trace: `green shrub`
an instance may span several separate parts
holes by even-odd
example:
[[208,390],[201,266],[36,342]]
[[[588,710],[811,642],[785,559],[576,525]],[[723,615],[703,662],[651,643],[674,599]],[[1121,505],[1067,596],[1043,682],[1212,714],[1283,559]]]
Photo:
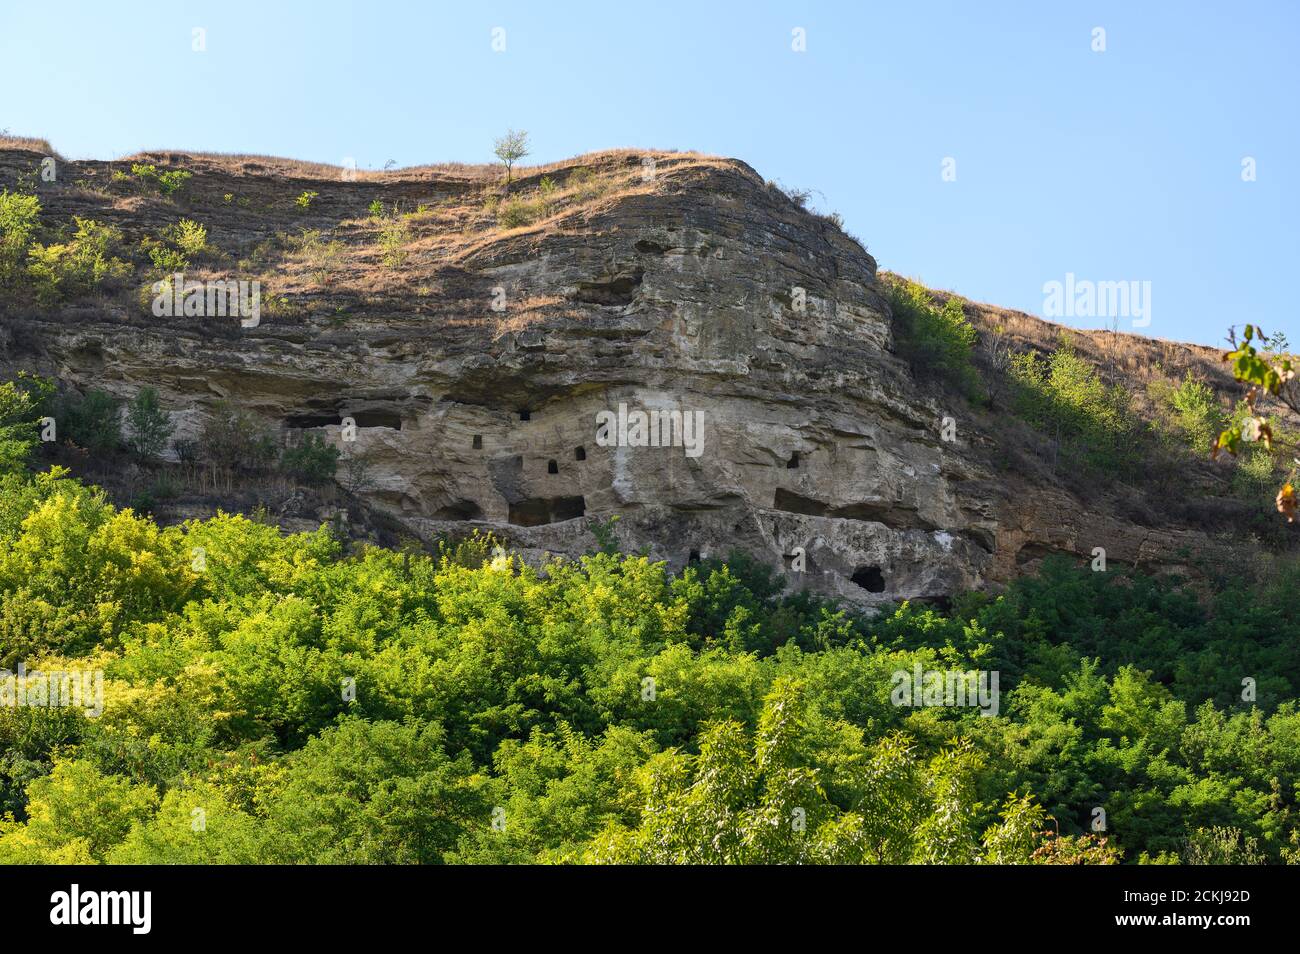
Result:
[[275,459],[277,444],[274,434],[255,416],[225,401],[218,401],[202,428],[199,443],[204,458],[216,466],[227,469],[259,470],[265,468]]
[[544,207],[541,199],[526,200],[521,196],[510,196],[498,209],[497,220],[500,227],[509,229],[529,225],[541,218],[544,212]]
[[144,458],[158,457],[164,449],[174,429],[169,416],[160,406],[157,391],[151,387],[146,387],[138,392],[127,408],[126,416],[127,428],[127,443],[135,453]]
[[1225,415],[1212,389],[1204,381],[1197,380],[1189,370],[1183,380],[1175,386],[1166,381],[1154,382],[1149,389],[1163,415],[1158,427],[1167,442],[1171,441],[1184,446],[1198,457],[1209,454],[1224,424]]
[[379,234],[378,243],[383,264],[391,268],[397,268],[404,264],[408,254],[405,247],[412,239],[412,233],[409,224],[399,216],[394,215],[382,221]]
[[39,441],[40,419],[47,413],[54,389],[53,383],[47,379],[20,372],[16,379],[0,384],[0,476],[23,469],[32,451]]
[[176,223],[167,227],[163,232],[163,238],[172,244],[185,255],[195,257],[205,254],[208,250],[206,228],[193,220],[181,219]]
[[146,237],[141,241],[141,248],[145,250],[155,271],[164,276],[189,269],[192,258],[206,254],[209,250],[206,228],[193,220],[183,219],[164,228],[157,239]]
[[322,484],[333,478],[336,472],[340,456],[340,450],[316,434],[306,434],[297,443],[285,450],[281,458],[281,468],[290,475],[309,484]]
[[[170,196],[179,191],[192,176],[190,172],[182,170],[161,171],[153,164],[133,163],[131,169],[131,175],[140,183],[154,186],[162,195]],[[117,180],[126,179],[125,173],[115,172],[113,178]]]
[[122,242],[122,234],[118,228],[75,216],[76,231],[69,242],[49,245],[34,244],[28,252],[28,273],[35,283],[38,296],[42,301],[49,302],[85,293],[107,282],[115,283],[124,280],[131,272],[130,266],[113,255]]
[[63,434],[77,445],[95,453],[105,453],[113,451],[122,443],[121,402],[101,390],[91,390],[82,397],[67,396],[62,403],[62,409],[59,418]]
[[1020,416],[1056,441],[1067,466],[1083,468],[1091,472],[1126,473],[1135,464],[1137,425],[1128,392],[1118,385],[1107,387],[1095,369],[1074,350],[1067,339],[1047,357],[1034,350],[1011,358],[1009,371],[1016,387],[1015,408]]
[[6,190],[0,191],[0,285],[12,284],[21,276],[29,245],[37,227],[41,207],[38,197]]
[[953,295],[940,307],[927,290],[916,282],[906,281],[889,285],[889,300],[894,320],[897,353],[916,371],[933,374],[960,390],[970,399],[980,399],[984,394],[972,358],[978,334],[965,317],[961,300]]
[[314,191],[303,191],[295,200],[297,205],[303,210],[307,210],[315,199],[318,197],[319,193]]

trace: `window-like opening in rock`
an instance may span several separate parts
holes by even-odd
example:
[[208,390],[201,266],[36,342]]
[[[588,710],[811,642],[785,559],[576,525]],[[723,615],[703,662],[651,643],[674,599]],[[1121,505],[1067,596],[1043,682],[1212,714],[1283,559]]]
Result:
[[774,509],[795,513],[816,516],[828,516],[830,509],[825,503],[793,493],[782,488],[777,488],[774,497]]
[[402,426],[402,420],[400,415],[390,411],[376,410],[369,410],[365,411],[358,411],[346,416],[351,416],[358,427],[382,427],[400,430]]
[[696,549],[691,549],[688,558],[688,563],[699,563],[701,558],[700,551]]
[[794,451],[786,464],[787,469],[798,469],[800,465],[800,455],[798,451]]
[[885,581],[881,569],[875,566],[863,566],[857,568],[850,578],[852,582],[870,592],[878,593],[885,591]]
[[473,449],[482,449],[483,445],[482,435],[477,434],[473,436],[472,445]]
[[548,460],[547,469],[547,473],[553,475],[558,474],[558,462],[554,459]]
[[519,421],[529,421],[531,418],[531,414],[529,410],[525,409],[521,409],[519,412]]
[[340,415],[332,413],[304,413],[289,416],[284,419],[285,426],[292,429],[308,429],[325,427],[333,425],[338,425],[342,422]]
[[575,449],[574,456],[575,460],[582,461],[586,459],[586,452],[584,447],[580,446]]
[[531,498],[510,504],[508,519],[511,524],[523,526],[535,526],[563,521],[583,516],[585,512],[585,499],[580,496],[551,498]]
[[483,513],[481,509],[474,501],[461,499],[453,502],[441,508],[434,513],[434,519],[441,520],[477,520],[482,519]]

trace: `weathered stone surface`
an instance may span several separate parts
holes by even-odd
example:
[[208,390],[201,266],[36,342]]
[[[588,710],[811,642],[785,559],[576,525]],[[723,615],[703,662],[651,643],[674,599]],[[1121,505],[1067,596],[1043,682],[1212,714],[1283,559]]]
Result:
[[[675,564],[740,548],[787,569],[801,547],[808,565],[792,582],[863,603],[936,598],[1010,578],[1051,550],[1085,555],[1101,544],[1117,562],[1179,562],[1177,551],[1209,545],[1194,527],[1144,527],[1111,511],[1088,512],[1063,488],[1027,475],[994,474],[988,462],[999,451],[969,414],[956,444],[939,439],[945,403],[922,388],[893,354],[890,315],[872,256],[830,222],[800,209],[741,162],[660,155],[656,179],[532,228],[486,231],[446,243],[417,232],[409,261],[387,287],[371,283],[374,252],[364,245],[363,210],[376,195],[457,196],[477,187],[449,174],[343,183],[268,175],[171,157],[196,171],[188,215],[208,223],[213,242],[238,254],[288,224],[336,228],[349,247],[343,275],[328,289],[314,288],[286,265],[280,289],[303,304],[302,314],[243,329],[229,320],[155,319],[121,295],[57,311],[6,306],[0,353],[6,367],[35,367],[80,388],[99,387],[126,398],[145,385],[157,386],[183,437],[195,437],[213,402],[225,398],[288,430],[318,427],[337,441],[344,416],[358,420],[356,450],[370,457],[373,482],[363,500],[424,538],[474,525],[495,531],[530,554],[579,554],[595,547],[588,519],[617,515],[620,542]],[[703,421],[703,451],[692,458],[680,447],[604,447],[597,444],[596,415],[620,406],[698,413]],[[71,190],[47,197],[47,210],[101,215],[137,232],[176,220],[177,211],[117,202],[107,209]],[[282,210],[260,215],[225,208],[217,195],[292,194],[309,187],[321,191],[320,205],[301,223]],[[636,156],[587,159],[596,170],[635,173]],[[510,322],[493,313],[494,289],[504,289]]]

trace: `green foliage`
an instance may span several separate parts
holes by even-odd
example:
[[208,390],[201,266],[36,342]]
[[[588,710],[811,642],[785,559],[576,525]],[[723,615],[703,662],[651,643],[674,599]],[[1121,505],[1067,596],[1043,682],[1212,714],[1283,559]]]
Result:
[[[871,619],[784,589],[779,575],[740,555],[693,565],[678,575],[643,557],[603,553],[531,568],[484,536],[395,551],[363,546],[346,555],[325,529],[301,535],[230,514],[162,529],[55,470],[0,475],[0,667],[95,668],[105,672],[102,715],[55,708],[0,705],[0,862],[38,863],[560,863],[585,862],[1093,864],[1124,860],[1277,862],[1300,853],[1294,779],[1300,778],[1299,566],[1280,567],[1275,581],[1206,601],[1176,581],[1117,571],[1095,573],[1055,559],[998,595],[961,598],[950,613],[905,604]],[[893,673],[925,669],[999,672],[1000,713],[986,719],[974,707],[894,705]],[[1107,832],[1090,831],[1097,806],[1106,809]]]
[[281,466],[284,471],[294,477],[309,484],[324,484],[334,477],[340,457],[340,450],[316,434],[307,434],[295,444],[285,449],[281,458]]
[[0,383],[0,476],[22,470],[40,439],[40,419],[47,415],[54,393],[53,381],[21,372],[16,379]]
[[513,166],[520,159],[529,155],[528,132],[511,129],[503,136],[494,141],[494,154],[503,163],[506,173],[506,183],[511,181]]
[[192,260],[209,252],[206,228],[193,220],[182,219],[164,228],[157,239],[145,238],[141,240],[141,247],[149,257],[155,271],[164,277],[189,268]]
[[512,196],[499,206],[497,217],[498,224],[503,228],[515,228],[531,224],[543,215],[543,205],[540,199],[527,200],[520,196]]
[[[1277,333],[1270,337],[1255,325],[1247,324],[1244,328],[1242,342],[1236,340],[1235,328],[1229,332],[1234,349],[1223,358],[1231,364],[1234,378],[1247,386],[1246,395],[1229,425],[1219,436],[1211,450],[1214,457],[1225,451],[1234,457],[1249,452],[1254,458],[1251,476],[1261,476],[1265,466],[1260,457],[1259,446],[1267,454],[1273,454],[1275,439],[1295,452],[1296,436],[1275,434],[1276,419],[1270,419],[1258,406],[1265,397],[1274,396],[1294,413],[1300,413],[1300,395],[1296,394],[1294,357],[1288,353],[1289,344],[1284,334]],[[1300,499],[1295,488],[1297,467],[1294,456],[1288,475],[1276,495],[1276,509],[1292,524],[1300,508]]]
[[1128,473],[1136,466],[1135,441],[1136,422],[1128,393],[1119,385],[1107,387],[1095,369],[1075,352],[1068,340],[1046,357],[1034,350],[1011,357],[1010,372],[1016,387],[1015,406],[1018,414],[1054,440],[1059,450],[1058,463],[1089,473]]
[[1153,398],[1163,413],[1160,427],[1166,439],[1198,456],[1203,456],[1219,434],[1224,422],[1224,413],[1212,389],[1204,382],[1195,378],[1190,371],[1176,386],[1162,380],[1152,384],[1150,390]]
[[63,436],[79,446],[98,454],[105,454],[117,449],[122,444],[121,402],[104,391],[92,390],[80,397],[70,395],[65,397],[61,403],[58,418]]
[[47,303],[89,292],[106,282],[121,282],[131,273],[129,265],[114,256],[122,241],[122,234],[118,228],[74,216],[75,232],[67,242],[47,245],[34,243],[28,251],[27,273],[35,285],[39,299]]
[[131,174],[137,182],[154,187],[161,195],[170,196],[179,191],[192,176],[190,172],[182,170],[165,170],[160,172],[155,164],[133,163],[131,167]]
[[169,416],[161,407],[157,391],[151,387],[142,388],[127,406],[126,415],[127,433],[126,442],[135,453],[146,459],[159,456],[165,448],[174,428]]
[[184,254],[190,257],[196,257],[205,253],[208,249],[206,228],[193,220],[183,219],[165,228],[163,232],[163,238],[172,244]]
[[199,439],[199,451],[206,460],[218,467],[230,470],[259,470],[267,467],[275,460],[278,450],[278,443],[273,433],[255,416],[226,401],[218,401],[204,422]]
[[0,286],[11,285],[21,277],[23,264],[27,257],[28,248],[38,225],[41,206],[38,197],[4,189],[0,191]]
[[308,210],[312,203],[320,194],[314,191],[303,191],[297,198],[295,202],[298,207],[304,210]]
[[412,241],[412,233],[409,223],[403,218],[395,214],[382,220],[380,224],[378,243],[383,264],[390,268],[398,268],[404,264],[408,254],[405,247]]
[[965,317],[961,300],[953,295],[940,307],[926,288],[914,282],[906,281],[889,285],[889,300],[895,323],[896,345],[899,355],[917,371],[935,375],[973,400],[982,399],[983,391],[972,358],[978,334]]

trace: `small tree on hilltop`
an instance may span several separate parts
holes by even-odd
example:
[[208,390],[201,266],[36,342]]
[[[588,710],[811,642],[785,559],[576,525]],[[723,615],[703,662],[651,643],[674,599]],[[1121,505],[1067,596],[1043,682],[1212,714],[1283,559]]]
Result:
[[506,134],[495,141],[494,150],[495,155],[505,165],[507,176],[506,180],[507,184],[511,181],[513,165],[520,159],[529,155],[528,142],[528,133],[524,131],[509,130]]

